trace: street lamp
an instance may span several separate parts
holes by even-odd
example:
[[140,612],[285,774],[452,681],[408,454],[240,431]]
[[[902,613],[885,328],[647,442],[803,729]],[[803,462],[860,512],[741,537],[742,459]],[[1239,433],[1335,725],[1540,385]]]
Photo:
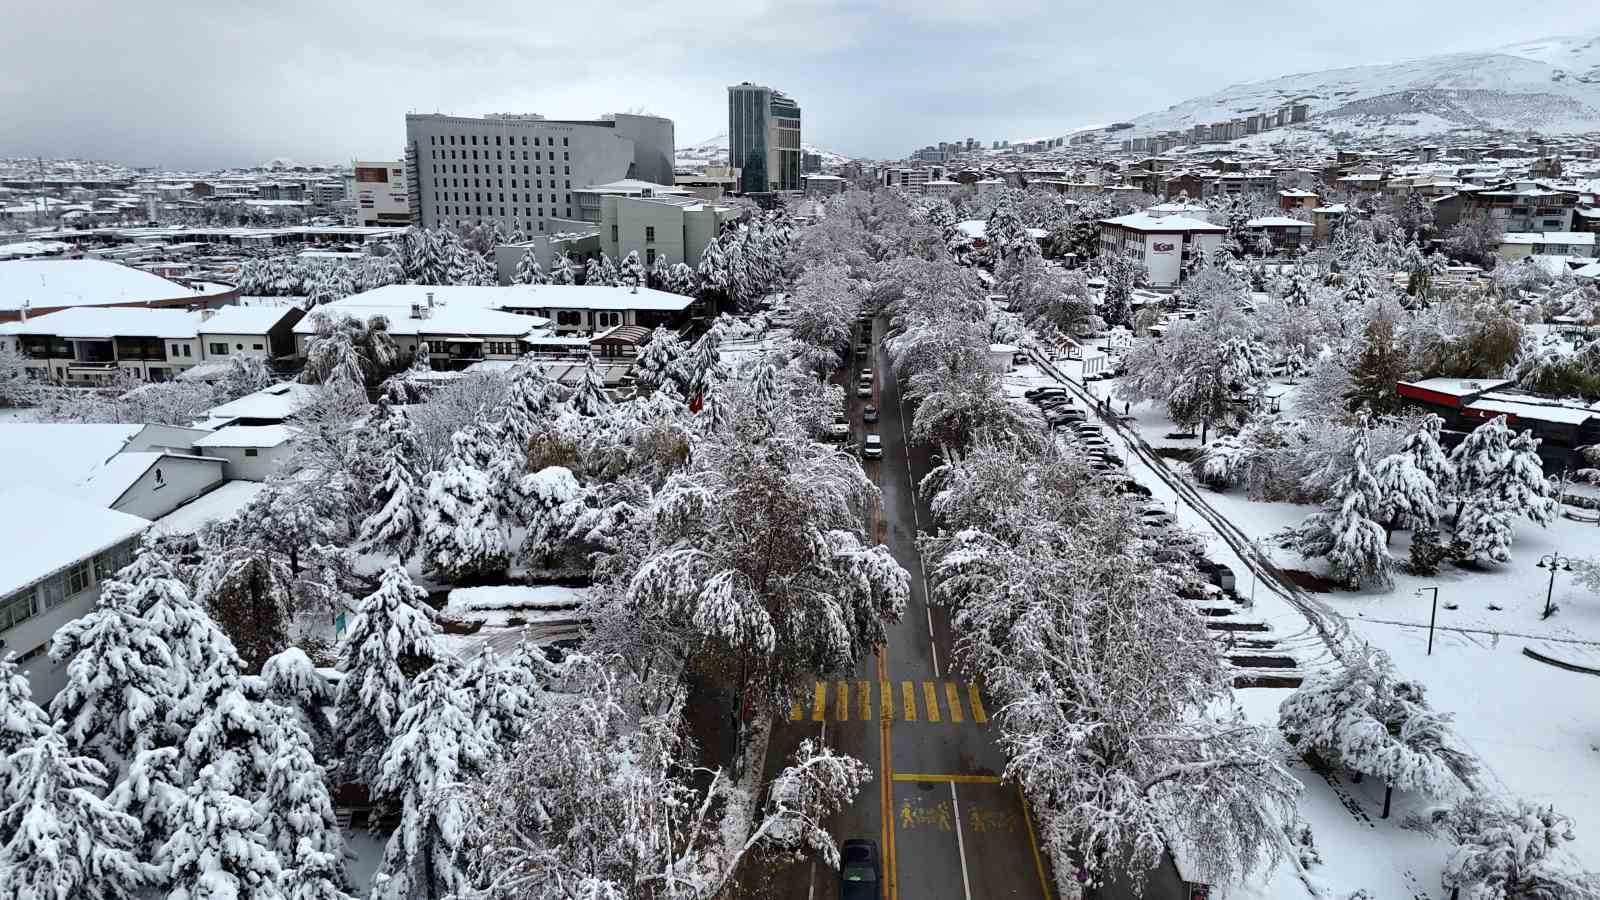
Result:
[[1432,592],[1432,612],[1430,618],[1429,633],[1427,655],[1431,656],[1431,652],[1433,644],[1438,602],[1438,586],[1431,586],[1416,589],[1415,595],[1420,596],[1421,592],[1425,590]]
[[1555,553],[1550,553],[1541,558],[1536,565],[1541,568],[1548,568],[1550,572],[1549,584],[1547,588],[1547,601],[1541,619],[1548,619],[1553,613],[1552,604],[1554,576],[1558,570],[1571,572],[1571,558]]

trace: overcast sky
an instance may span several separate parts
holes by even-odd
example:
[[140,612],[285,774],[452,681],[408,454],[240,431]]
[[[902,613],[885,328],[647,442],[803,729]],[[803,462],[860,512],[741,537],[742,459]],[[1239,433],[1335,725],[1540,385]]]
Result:
[[275,157],[314,162],[393,158],[401,152],[406,111],[466,114],[513,110],[569,119],[639,109],[674,118],[680,147],[726,131],[726,85],[746,80],[781,88],[803,105],[805,142],[854,156],[890,158],[944,138],[1014,139],[1062,134],[1074,127],[1126,119],[1235,83],[1319,69],[1486,48],[1543,36],[1600,32],[1600,3],[1577,0],[1535,5],[1488,0],[1353,0],[1342,3],[1285,3],[1279,0],[1101,2],[1010,0],[891,0],[882,3],[742,0],[733,3],[587,2],[342,2],[192,0],[19,3],[0,14],[0,155],[78,156],[176,168],[258,164]]

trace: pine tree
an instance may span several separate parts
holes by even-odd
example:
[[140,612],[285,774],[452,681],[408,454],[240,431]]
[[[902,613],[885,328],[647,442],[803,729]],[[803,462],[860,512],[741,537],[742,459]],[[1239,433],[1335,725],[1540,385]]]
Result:
[[507,564],[506,527],[498,511],[497,492],[487,475],[477,467],[453,460],[444,470],[430,473],[424,500],[419,549],[428,571],[444,581],[451,583],[503,573]]
[[618,277],[620,286],[631,288],[636,288],[644,286],[646,272],[637,250],[630,250],[619,267]]
[[444,655],[433,610],[426,605],[426,592],[412,583],[402,567],[392,566],[384,572],[379,588],[361,601],[356,615],[345,632],[339,648],[340,667],[345,676],[338,686],[336,755],[344,764],[346,776],[369,786],[376,782],[380,761],[402,709],[408,705],[412,678]]
[[685,296],[694,296],[699,289],[699,280],[694,270],[685,263],[679,262],[672,265],[670,272],[670,291]]
[[413,462],[420,454],[415,431],[409,418],[403,411],[389,409],[370,431],[376,444],[380,447],[378,463],[382,476],[374,485],[369,501],[373,511],[361,524],[357,541],[363,546],[391,554],[404,563],[415,552],[422,518],[423,494]]
[[543,367],[535,362],[521,362],[513,369],[503,404],[499,427],[507,443],[521,453],[525,451],[534,435],[544,430],[564,399],[562,387],[547,375]]
[[543,271],[532,248],[528,248],[523,254],[519,260],[512,280],[514,284],[531,285],[543,285],[549,283],[549,279]]
[[600,260],[600,285],[614,287],[621,286],[621,276],[615,261],[610,258],[608,254],[602,252]]
[[672,265],[668,263],[665,256],[659,256],[648,272],[647,285],[653,289],[667,291],[672,289]]
[[332,719],[329,714],[336,701],[337,693],[335,684],[317,668],[302,649],[292,647],[269,659],[263,667],[259,679],[263,698],[292,714],[300,727],[310,739],[313,753],[318,759],[331,756],[334,735]]
[[1492,489],[1510,454],[1510,436],[1504,416],[1498,416],[1475,429],[1450,452],[1450,461],[1456,472],[1450,488],[1458,500],[1457,519],[1468,500],[1476,496],[1487,495]]
[[[112,807],[138,821],[142,829],[142,838],[136,850],[140,859],[151,859],[176,830],[184,798],[183,779],[180,773],[180,750],[175,747],[162,747],[140,752],[134,756],[123,779],[117,783],[107,798]],[[164,874],[156,886],[165,889]]]
[[280,884],[285,900],[349,900],[350,883],[345,870],[345,845],[322,768],[316,763],[310,741],[293,718],[282,720],[265,787],[255,807],[262,820],[266,843],[278,856],[282,869]]
[[117,810],[101,796],[106,787],[106,767],[92,758],[74,755],[61,731],[48,729],[8,757],[7,767],[14,772],[13,787],[16,799],[0,812],[0,835],[7,836],[0,850],[0,898],[14,900],[134,900],[152,880],[150,868],[140,863],[134,850],[141,836],[139,821]]
[[466,702],[478,731],[491,747],[505,746],[518,739],[529,714],[534,707],[540,687],[527,655],[519,649],[518,654],[506,659],[487,651],[480,653],[460,669],[459,689]]
[[1354,590],[1367,581],[1387,587],[1390,583],[1391,561],[1385,548],[1386,538],[1384,528],[1374,520],[1381,514],[1382,500],[1378,483],[1367,467],[1367,440],[1364,428],[1358,431],[1352,451],[1352,466],[1335,487],[1323,509],[1307,518],[1294,533],[1295,548],[1306,557],[1326,557],[1329,561],[1331,573]]
[[1394,528],[1404,526],[1417,530],[1431,530],[1438,522],[1439,491],[1433,480],[1417,466],[1414,456],[1404,450],[1382,458],[1373,471],[1379,494],[1378,520],[1385,524],[1386,539],[1391,536]]
[[658,390],[679,380],[679,369],[687,348],[677,334],[661,326],[657,326],[650,339],[640,351],[636,360],[637,383],[643,390]]
[[200,772],[186,790],[176,819],[178,828],[157,853],[156,864],[164,870],[172,886],[166,900],[212,900],[217,897],[232,900],[283,900],[281,863],[264,836],[262,818],[249,801],[233,793],[228,779],[209,768]]
[[1411,455],[1415,467],[1430,479],[1441,493],[1449,490],[1455,479],[1455,467],[1439,445],[1438,439],[1442,429],[1442,418],[1430,413],[1424,417],[1420,428],[1409,437],[1400,451]]
[[459,687],[459,665],[448,656],[420,675],[412,685],[411,701],[396,723],[392,740],[382,758],[375,792],[400,805],[401,823],[386,847],[382,872],[390,878],[375,891],[373,896],[404,900],[417,896],[442,897],[467,887],[466,875],[455,859],[463,841],[464,799],[441,790],[482,771],[491,755],[491,747],[479,731],[471,713],[472,702]]
[[[4,760],[12,753],[29,744],[52,727],[50,720],[32,698],[31,686],[26,673],[18,668],[15,652],[7,652],[0,660],[0,791],[4,790]],[[0,792],[0,808],[9,803],[12,795]]]
[[107,761],[159,744],[166,719],[176,702],[168,673],[174,662],[166,644],[146,620],[136,614],[123,587],[104,591],[95,610],[59,629],[52,639],[50,657],[58,663],[67,663],[67,683],[51,702],[51,717],[63,723],[67,740],[75,750],[92,754]]
[[1547,527],[1555,519],[1558,505],[1553,497],[1554,490],[1543,473],[1543,465],[1538,453],[1539,439],[1535,438],[1530,430],[1524,430],[1516,435],[1509,444],[1509,456],[1492,489],[1494,498],[1514,514],[1521,513],[1537,524]]
[[590,258],[585,262],[584,269],[583,286],[601,286],[605,285],[604,274],[599,258]]
[[214,549],[202,567],[196,581],[195,598],[228,635],[247,670],[256,671],[272,655],[286,648],[289,642],[289,618],[293,603],[295,576],[287,558],[262,545],[241,545]]
[[1353,387],[1346,401],[1352,410],[1367,409],[1372,415],[1387,415],[1399,412],[1403,407],[1403,400],[1397,392],[1396,385],[1408,377],[1409,363],[1403,351],[1396,343],[1392,318],[1385,314],[1379,314],[1370,321],[1365,330],[1361,352],[1351,370]]
[[575,389],[571,399],[572,408],[580,415],[591,418],[599,416],[612,407],[612,401],[606,390],[603,378],[596,368],[593,356],[587,358],[583,378]]
[[554,258],[548,282],[553,285],[572,285],[576,283],[576,274],[571,259],[565,251],[558,251]]

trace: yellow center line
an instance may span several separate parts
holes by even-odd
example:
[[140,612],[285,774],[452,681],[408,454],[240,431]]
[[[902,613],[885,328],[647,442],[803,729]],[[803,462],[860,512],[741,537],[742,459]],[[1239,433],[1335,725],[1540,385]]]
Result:
[[947,705],[949,709],[950,718],[953,723],[960,723],[964,721],[964,717],[956,685],[952,682],[945,682],[945,689]]
[[839,682],[837,686],[837,699],[835,712],[837,721],[848,721],[849,711],[850,707],[849,702],[849,686],[848,682]]
[[1050,900],[1052,894],[1047,881],[1043,864],[1031,818],[1031,813],[1025,796],[1018,784],[1017,791],[1021,805],[1037,876],[1040,884],[1042,895],[1046,900]]
[[969,702],[973,712],[974,721],[979,724],[985,724],[988,719],[977,685],[969,682],[967,686]]
[[813,722],[824,722],[827,694],[827,683],[818,681],[815,685],[815,692],[811,718]]
[[904,721],[913,722],[918,720],[914,686],[912,682],[907,681],[902,683]]
[[871,681],[860,681],[857,688],[859,694],[858,703],[860,720],[864,722],[870,721],[872,717],[872,711],[870,687]]
[[1001,776],[985,775],[942,774],[912,773],[894,773],[893,780],[901,782],[958,783],[996,784],[1003,782]]
[[939,706],[937,693],[932,682],[924,681],[922,685],[925,704],[927,711],[927,721],[932,722],[941,722],[941,712]]

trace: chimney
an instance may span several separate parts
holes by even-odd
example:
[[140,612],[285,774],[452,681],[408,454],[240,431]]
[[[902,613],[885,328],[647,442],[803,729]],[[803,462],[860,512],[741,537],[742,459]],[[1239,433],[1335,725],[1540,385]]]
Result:
[[205,307],[200,310],[201,322],[203,323],[210,320],[216,313],[216,309]]
[[426,293],[427,305],[431,310],[435,305],[434,292],[430,291]]
[[411,304],[411,312],[410,317],[413,319],[420,319],[424,318],[422,304]]
[[25,299],[24,298],[19,309],[20,321],[25,322],[27,321],[31,304],[29,300]]

